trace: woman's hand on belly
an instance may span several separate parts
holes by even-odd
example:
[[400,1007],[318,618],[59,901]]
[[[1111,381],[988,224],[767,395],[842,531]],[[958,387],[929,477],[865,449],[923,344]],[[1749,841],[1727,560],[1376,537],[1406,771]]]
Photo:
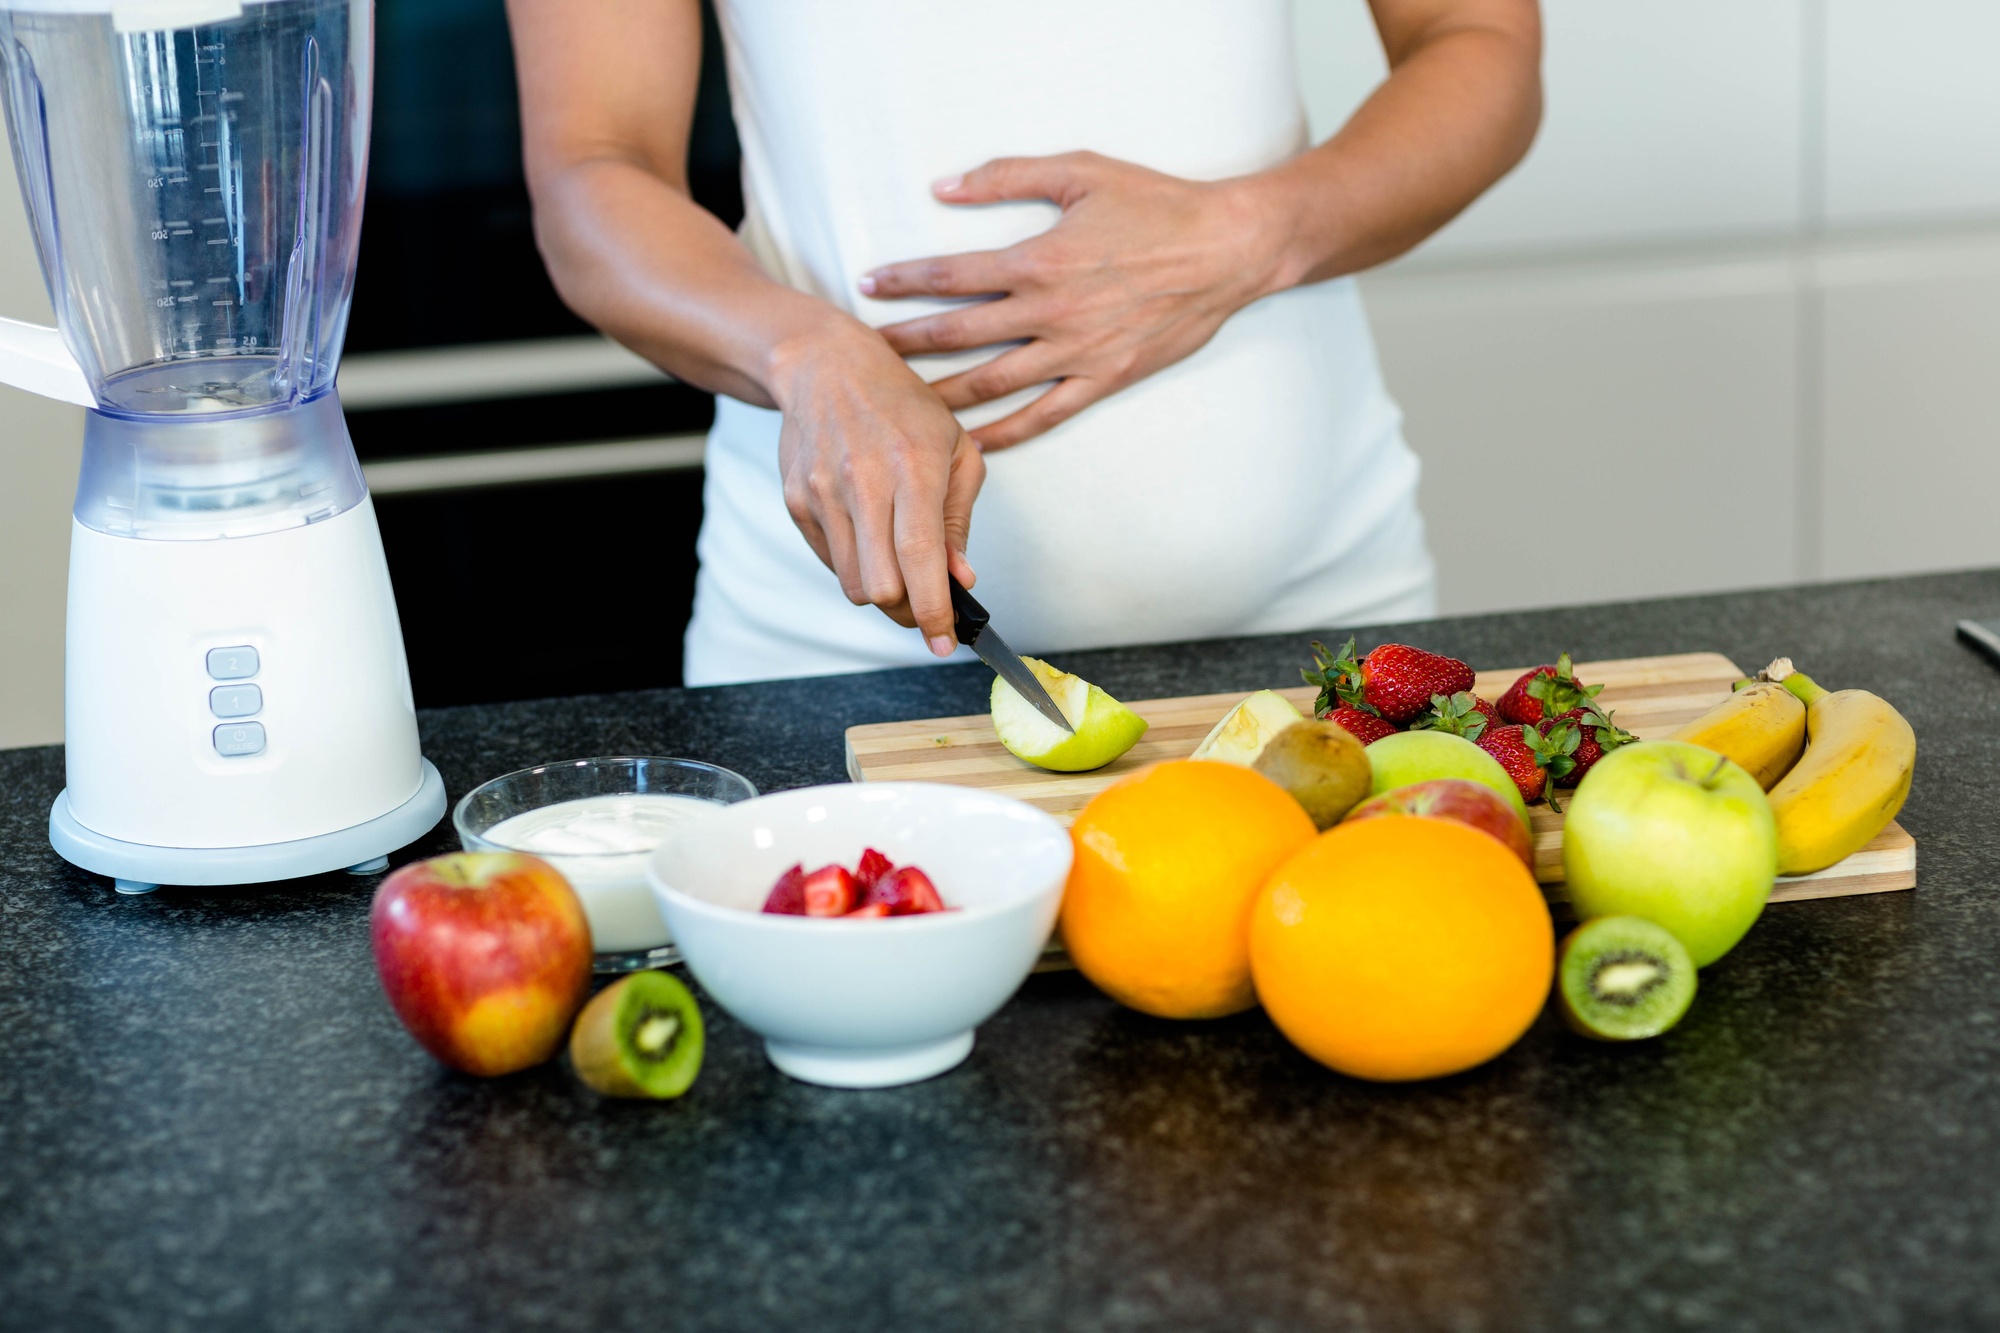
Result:
[[979,448],[936,394],[870,330],[850,324],[777,349],[772,358],[768,385],[783,415],[778,459],[788,511],[817,556],[838,575],[844,594],[857,605],[874,604],[897,622],[922,629],[933,652],[944,657],[955,648],[947,574],[969,587],[975,576],[965,556],[971,511],[986,472]]
[[904,356],[1022,343],[980,366],[935,384],[945,403],[958,410],[1052,380],[1055,386],[1021,409],[972,432],[985,449],[1018,444],[1202,347],[1233,312],[1273,291],[1358,271],[1408,250],[1466,206],[1526,153],[1540,116],[1540,24],[1536,0],[1369,0],[1391,69],[1390,75],[1332,139],[1268,170],[1219,182],[1193,182],[1089,153],[998,159],[932,188],[941,202],[960,205],[1047,198],[1064,210],[1050,230],[1003,250],[914,259],[876,269],[861,280],[862,293],[875,298],[992,296],[997,299],[889,326],[881,333]]
[[1235,310],[1288,284],[1283,277],[1284,221],[1233,182],[1194,183],[1088,152],[1051,157],[998,159],[934,188],[941,201],[977,205],[1003,200],[1050,199],[1064,210],[1051,230],[1004,250],[923,259],[880,267],[862,279],[862,293],[877,298],[998,295],[995,299],[881,329],[889,345],[907,357],[1026,340],[992,360],[932,385],[946,406],[959,410],[1052,380],[1055,386],[1020,410],[971,432],[981,448],[999,449],[1031,439],[1090,405],[1201,349]]

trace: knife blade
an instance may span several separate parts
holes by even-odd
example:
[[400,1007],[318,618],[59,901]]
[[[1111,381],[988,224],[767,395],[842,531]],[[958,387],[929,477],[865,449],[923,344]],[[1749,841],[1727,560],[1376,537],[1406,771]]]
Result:
[[1073,734],[1074,728],[1034,673],[990,626],[990,614],[953,576],[950,580],[951,595],[956,618],[955,631],[960,642],[972,648],[980,658],[1046,718]]

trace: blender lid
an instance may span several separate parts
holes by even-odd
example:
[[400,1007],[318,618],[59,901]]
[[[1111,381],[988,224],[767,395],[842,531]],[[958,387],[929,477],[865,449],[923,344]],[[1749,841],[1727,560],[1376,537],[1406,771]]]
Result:
[[121,32],[166,31],[226,22],[240,17],[246,5],[268,3],[272,0],[0,0],[0,11],[73,15],[109,13],[113,19],[114,30]]

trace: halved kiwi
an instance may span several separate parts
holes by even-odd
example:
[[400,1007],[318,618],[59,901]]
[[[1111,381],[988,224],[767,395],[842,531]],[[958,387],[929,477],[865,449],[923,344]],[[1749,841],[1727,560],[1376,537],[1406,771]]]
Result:
[[1563,943],[1558,964],[1557,988],[1563,1015],[1573,1029],[1586,1036],[1610,1042],[1654,1037],[1670,1029],[1685,1013],[1696,994],[1696,969],[1685,947],[1673,934],[1653,922],[1634,916],[1607,916],[1589,920],[1572,932]]
[[608,1097],[673,1098],[686,1092],[699,1073],[704,1051],[704,1029],[696,1001],[682,981],[659,970],[634,972],[604,989],[587,1003],[573,1026],[569,1049],[572,1065],[586,1084]]

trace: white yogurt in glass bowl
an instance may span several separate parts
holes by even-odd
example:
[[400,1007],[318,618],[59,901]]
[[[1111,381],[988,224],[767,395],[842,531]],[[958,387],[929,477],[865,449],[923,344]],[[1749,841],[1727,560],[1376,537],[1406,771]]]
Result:
[[580,898],[591,928],[598,972],[623,972],[679,960],[645,872],[653,853],[680,831],[727,805],[756,796],[755,787],[732,771],[698,761],[665,757],[622,756],[563,761],[506,774],[474,788],[453,810],[454,823],[465,851],[519,851],[544,858],[566,877]]

